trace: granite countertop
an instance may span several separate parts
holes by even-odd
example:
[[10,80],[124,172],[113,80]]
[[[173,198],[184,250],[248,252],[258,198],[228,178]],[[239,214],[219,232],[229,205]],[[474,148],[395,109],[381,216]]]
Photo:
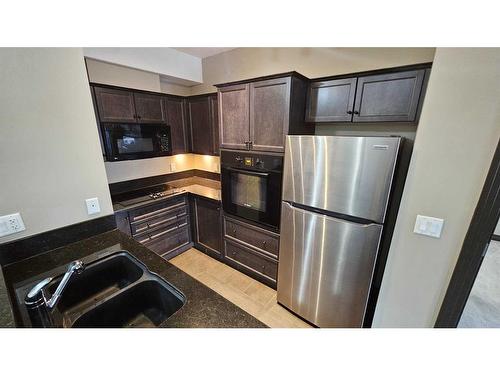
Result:
[[8,291],[6,287],[2,270],[0,268],[0,328],[11,328],[15,327],[15,323],[13,313],[11,307]]
[[[104,251],[127,251],[146,265],[148,269],[166,280],[179,289],[186,297],[186,302],[184,306],[164,322],[160,327],[241,328],[262,328],[266,326],[258,320],[156,254],[116,229],[39,255],[19,262],[8,265],[3,269],[6,285],[13,288],[46,272],[65,265],[74,260],[83,258]],[[7,295],[5,285],[0,281],[0,327],[14,327],[14,322],[10,309],[5,309]],[[19,310],[15,304],[17,318],[16,321],[20,321]]]
[[[221,192],[220,183],[221,182],[199,177],[190,177],[188,178],[171,181],[167,183],[169,187],[173,188],[172,193],[164,197],[131,205],[124,206],[117,202],[112,205],[115,213],[159,202],[159,201],[171,199],[173,197],[187,194],[191,194],[218,201],[221,202]],[[173,192],[178,189],[183,191]]]

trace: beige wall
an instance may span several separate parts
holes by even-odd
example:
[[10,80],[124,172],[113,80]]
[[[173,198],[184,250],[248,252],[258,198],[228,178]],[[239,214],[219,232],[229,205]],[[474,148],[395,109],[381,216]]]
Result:
[[[108,183],[112,183],[153,176],[158,175],[184,171],[192,169],[198,169],[219,173],[219,157],[206,155],[184,154],[167,157],[163,157],[137,160],[114,162],[105,162]],[[174,164],[174,170],[170,169]]]
[[[66,48],[33,48],[19,49],[1,48],[0,53],[0,168],[1,174],[0,197],[0,216],[20,211],[26,226],[26,231],[0,238],[0,243],[84,221],[113,212],[102,159],[93,107],[87,80],[82,50]],[[88,216],[84,199],[98,197],[102,214]]]
[[213,84],[233,81],[295,70],[309,78],[313,78],[369,70],[427,62],[432,62],[435,48],[238,48],[233,50],[206,58],[202,60],[203,76],[203,84],[192,87],[191,94],[199,94],[217,91]]
[[[478,199],[500,135],[500,86],[496,83],[500,82],[500,49],[456,49],[438,48],[436,54],[414,145],[414,150],[382,285],[373,324],[377,327],[433,327]],[[444,218],[445,222],[441,238],[437,239],[414,234],[413,229],[417,214]]]
[[126,87],[130,88],[176,95],[186,96],[190,94],[190,87],[166,82],[162,81],[159,74],[153,73],[131,68],[86,58],[86,62],[89,80],[91,82]]

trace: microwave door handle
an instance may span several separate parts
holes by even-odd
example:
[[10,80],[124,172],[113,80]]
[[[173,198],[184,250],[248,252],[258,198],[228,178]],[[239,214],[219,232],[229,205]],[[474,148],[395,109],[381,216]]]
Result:
[[243,169],[234,168],[230,167],[226,167],[227,170],[239,173],[242,173],[250,175],[254,175],[264,177],[268,177],[269,175],[269,173],[257,172],[252,171]]

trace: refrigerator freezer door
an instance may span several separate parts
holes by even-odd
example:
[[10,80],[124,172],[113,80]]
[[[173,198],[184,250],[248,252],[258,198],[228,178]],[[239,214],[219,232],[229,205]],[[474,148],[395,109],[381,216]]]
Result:
[[366,219],[383,224],[399,147],[401,141],[400,137],[363,137],[317,136],[287,136],[283,183],[283,200],[338,213]]
[[319,327],[361,327],[365,311],[382,229],[380,224],[362,224],[346,221],[294,207],[286,202],[282,202],[282,220],[280,240],[280,258],[278,270],[278,302]]

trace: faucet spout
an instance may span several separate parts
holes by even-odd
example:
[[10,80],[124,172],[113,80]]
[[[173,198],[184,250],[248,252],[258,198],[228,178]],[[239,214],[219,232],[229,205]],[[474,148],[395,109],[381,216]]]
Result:
[[52,317],[51,313],[57,304],[70,280],[74,274],[81,274],[85,268],[85,264],[81,260],[77,260],[69,264],[69,265],[61,281],[52,296],[48,299],[46,294],[45,287],[54,279],[51,277],[42,280],[33,287],[27,294],[25,298],[25,304],[27,308],[34,327],[49,327],[53,325]]
[[69,265],[67,270],[56,290],[49,300],[46,303],[47,307],[51,310],[56,306],[61,296],[69,281],[75,273],[77,274],[81,274],[85,268],[85,266],[83,262],[79,260],[73,262]]

